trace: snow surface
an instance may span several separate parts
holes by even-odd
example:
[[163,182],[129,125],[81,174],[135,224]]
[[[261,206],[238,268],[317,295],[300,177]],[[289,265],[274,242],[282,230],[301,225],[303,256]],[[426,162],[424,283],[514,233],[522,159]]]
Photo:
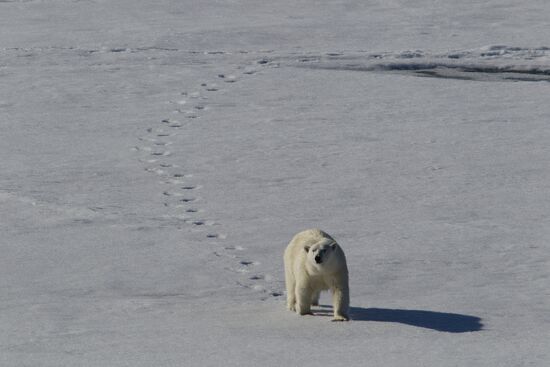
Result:
[[[547,366],[550,361],[550,146],[550,59],[548,18],[550,3],[543,1],[290,1],[257,2],[253,1],[0,1],[0,311],[0,366],[326,366]],[[285,310],[282,253],[293,233],[316,226],[332,234],[346,251],[350,273],[352,322],[330,323],[330,298],[325,294],[315,316],[300,317]]]

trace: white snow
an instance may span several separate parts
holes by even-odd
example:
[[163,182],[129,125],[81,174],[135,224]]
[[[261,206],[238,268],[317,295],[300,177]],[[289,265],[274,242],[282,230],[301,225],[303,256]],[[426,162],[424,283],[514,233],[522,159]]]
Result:
[[[68,1],[0,1],[0,331],[0,366],[326,366],[546,366],[550,361],[550,222],[550,84],[549,3],[542,1],[307,1]],[[282,252],[295,232],[317,226],[334,236],[346,251],[350,273],[352,322],[330,323],[330,296],[323,295],[315,316],[300,317],[285,310]]]

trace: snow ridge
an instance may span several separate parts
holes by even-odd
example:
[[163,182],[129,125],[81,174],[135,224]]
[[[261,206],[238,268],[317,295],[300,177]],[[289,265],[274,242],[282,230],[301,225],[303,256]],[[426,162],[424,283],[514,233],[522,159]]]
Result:
[[295,57],[286,57],[274,58],[269,62],[278,62],[283,65],[315,69],[380,72],[396,72],[407,73],[419,76],[470,80],[485,81],[550,81],[550,48],[546,47],[531,48],[515,47],[497,45],[468,50],[452,51],[436,54],[420,50],[396,52],[375,53],[361,52],[349,53],[335,52],[322,55],[302,55]]

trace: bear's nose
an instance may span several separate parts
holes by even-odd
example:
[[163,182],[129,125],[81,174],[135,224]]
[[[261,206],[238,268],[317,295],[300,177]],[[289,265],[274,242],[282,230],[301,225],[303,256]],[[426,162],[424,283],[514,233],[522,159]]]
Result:
[[318,254],[316,257],[315,255],[315,259],[316,263],[320,264],[322,261],[321,262],[321,258]]

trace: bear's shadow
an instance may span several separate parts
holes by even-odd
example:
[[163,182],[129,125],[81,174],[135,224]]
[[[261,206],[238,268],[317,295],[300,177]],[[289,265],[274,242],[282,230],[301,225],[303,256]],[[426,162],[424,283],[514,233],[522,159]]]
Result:
[[[421,310],[393,309],[373,308],[350,307],[350,319],[356,321],[369,321],[399,323],[417,327],[430,329],[442,332],[459,333],[479,331],[483,329],[482,319],[475,316],[459,314],[440,312]],[[321,305],[320,310],[313,313],[319,315],[333,315],[330,311],[331,306]]]

